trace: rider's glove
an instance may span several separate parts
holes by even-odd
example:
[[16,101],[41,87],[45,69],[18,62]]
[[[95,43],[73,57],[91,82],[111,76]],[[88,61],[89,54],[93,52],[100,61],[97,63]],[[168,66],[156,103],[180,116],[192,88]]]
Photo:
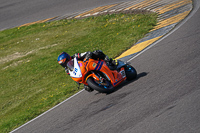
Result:
[[83,62],[85,62],[91,58],[92,58],[92,52],[88,52]]
[[69,72],[70,71],[66,68],[65,67],[65,72],[69,75],[70,75]]

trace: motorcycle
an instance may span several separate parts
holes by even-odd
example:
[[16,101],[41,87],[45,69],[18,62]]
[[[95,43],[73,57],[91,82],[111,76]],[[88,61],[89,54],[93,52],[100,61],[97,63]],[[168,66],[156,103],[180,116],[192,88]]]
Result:
[[97,91],[101,93],[110,93],[114,91],[116,86],[117,86],[126,80],[132,80],[136,78],[137,77],[137,73],[135,69],[135,68],[128,64],[123,62],[123,61],[118,60],[118,64],[115,68],[115,69],[110,68],[108,64],[103,60],[98,60],[90,59],[86,61],[80,61],[76,58],[73,59],[67,63],[67,66],[69,70],[69,74],[73,80],[77,82],[79,84],[84,84]]

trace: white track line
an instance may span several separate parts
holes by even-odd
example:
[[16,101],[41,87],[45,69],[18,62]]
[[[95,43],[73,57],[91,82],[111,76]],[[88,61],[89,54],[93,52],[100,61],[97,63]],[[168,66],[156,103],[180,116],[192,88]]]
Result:
[[194,0],[193,3],[194,3],[193,6],[194,6],[192,11],[187,15],[189,16],[187,16],[180,22],[179,23],[179,24],[175,26],[175,28],[170,31],[168,31],[170,32],[165,34],[167,35],[165,35],[158,40],[153,43],[149,46],[141,51],[135,56],[128,60],[127,62],[129,62],[137,57],[152,47],[167,37],[177,30],[179,28],[188,20],[193,16],[198,9],[200,5],[199,5],[198,1]]
[[40,115],[29,121],[21,126],[10,132],[11,133],[12,133],[23,127],[28,124],[40,117],[44,115],[57,107],[69,100],[74,97],[80,93],[84,91],[84,89],[80,91],[68,98],[62,102],[50,109]]
[[[127,61],[128,62],[129,62],[137,57],[149,49],[155,45],[159,42],[166,38],[167,37],[175,31],[181,26],[194,15],[197,10],[198,10],[199,6],[199,2],[196,0],[192,1],[194,2],[193,6],[194,5],[193,9],[187,17],[181,22],[175,27],[177,28],[175,28],[166,35],[160,39],[155,42],[147,48],[140,52],[135,56]],[[19,129],[30,123],[40,117],[44,115],[54,109],[67,101],[71,99],[77,95],[84,91],[84,89],[82,90],[70,97],[65,100],[52,108],[48,110],[40,115],[29,121],[21,126],[10,132],[11,133],[13,133]]]

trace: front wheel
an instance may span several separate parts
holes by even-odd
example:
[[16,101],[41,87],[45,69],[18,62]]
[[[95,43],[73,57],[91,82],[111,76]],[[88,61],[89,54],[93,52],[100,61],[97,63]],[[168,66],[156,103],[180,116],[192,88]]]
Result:
[[97,91],[101,93],[110,93],[114,91],[115,89],[110,82],[106,80],[103,82],[96,81],[94,78],[91,77],[87,79],[87,82],[88,86]]
[[125,72],[126,74],[127,80],[133,80],[137,78],[137,72],[134,67],[130,66],[132,65],[127,65],[123,68],[125,68]]

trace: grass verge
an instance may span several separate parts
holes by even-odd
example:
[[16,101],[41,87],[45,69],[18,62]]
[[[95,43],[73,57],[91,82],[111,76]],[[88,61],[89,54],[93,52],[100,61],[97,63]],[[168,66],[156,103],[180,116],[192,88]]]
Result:
[[116,57],[129,48],[140,39],[144,37],[156,24],[157,20],[157,15],[148,13],[149,14],[116,14],[93,17],[78,20],[74,19],[70,20],[63,20],[46,23],[36,24],[29,26],[5,30],[0,32],[0,91],[1,95],[0,100],[0,132],[8,132],[14,129],[37,116],[79,91],[76,84],[65,73],[62,67],[57,62],[57,57],[62,51],[66,51],[71,55],[78,52],[93,51],[99,49],[112,58]]

